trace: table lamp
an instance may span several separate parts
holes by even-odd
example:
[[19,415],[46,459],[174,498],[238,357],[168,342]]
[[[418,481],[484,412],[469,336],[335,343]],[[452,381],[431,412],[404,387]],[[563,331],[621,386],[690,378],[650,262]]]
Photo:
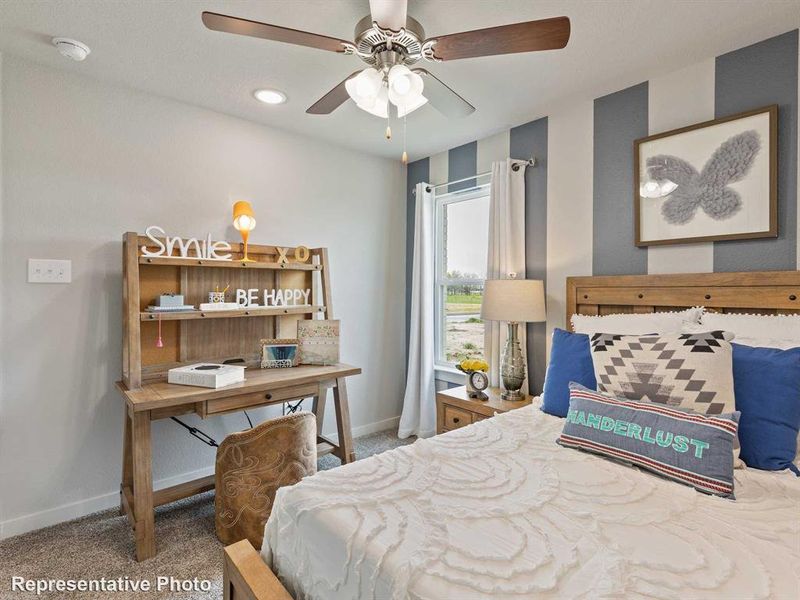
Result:
[[242,262],[255,262],[247,257],[249,232],[255,228],[256,222],[251,204],[246,201],[237,201],[233,206],[233,225],[240,233],[242,237],[244,248]]
[[541,280],[512,279],[486,280],[484,290],[481,311],[481,319],[492,321],[506,321],[508,325],[508,335],[502,358],[501,375],[504,390],[501,394],[502,398],[508,400],[519,400],[524,397],[520,390],[526,377],[526,366],[518,336],[518,325],[522,322],[542,322],[546,320],[545,303],[543,284]]

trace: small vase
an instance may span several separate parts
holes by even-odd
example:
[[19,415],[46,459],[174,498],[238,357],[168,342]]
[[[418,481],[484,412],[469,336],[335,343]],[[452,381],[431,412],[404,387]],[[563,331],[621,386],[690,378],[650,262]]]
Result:
[[470,376],[473,371],[463,371],[466,375],[466,387],[468,394],[469,395],[478,393],[477,392],[477,391],[472,385]]

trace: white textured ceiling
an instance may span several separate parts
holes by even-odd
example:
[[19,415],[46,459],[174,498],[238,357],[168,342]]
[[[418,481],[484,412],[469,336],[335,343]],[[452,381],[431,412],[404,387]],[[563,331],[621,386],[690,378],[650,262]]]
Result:
[[[306,115],[305,109],[351,72],[364,66],[357,58],[301,47],[209,31],[200,22],[201,11],[209,10],[352,40],[353,25],[368,12],[368,0],[42,0],[3,0],[0,4],[0,51],[68,70],[379,155],[397,158],[402,150],[400,134],[388,143],[383,137],[383,122],[347,103],[329,116]],[[477,107],[475,114],[462,119],[446,119],[429,105],[408,117],[408,149],[412,160],[482,137],[541,116],[565,99],[599,95],[800,26],[800,0],[614,0],[600,1],[578,0],[410,0],[409,14],[421,22],[429,36],[560,15],[571,18],[572,35],[566,50],[469,59],[425,66]],[[52,36],[74,37],[90,45],[93,53],[81,64],[61,57],[49,43]],[[272,86],[287,92],[290,102],[280,107],[266,107],[252,99],[253,89]]]

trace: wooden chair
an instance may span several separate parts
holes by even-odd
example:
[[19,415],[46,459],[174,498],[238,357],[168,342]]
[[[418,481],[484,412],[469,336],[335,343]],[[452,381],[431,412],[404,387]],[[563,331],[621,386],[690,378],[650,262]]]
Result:
[[265,524],[271,512],[276,491],[281,486],[292,485],[308,475],[315,474],[317,469],[316,430],[316,417],[308,412],[301,412],[266,421],[249,430],[232,434],[225,438],[217,450],[215,473],[216,488],[215,507],[215,526],[217,536],[221,542],[228,545],[247,538],[256,549],[261,547]]

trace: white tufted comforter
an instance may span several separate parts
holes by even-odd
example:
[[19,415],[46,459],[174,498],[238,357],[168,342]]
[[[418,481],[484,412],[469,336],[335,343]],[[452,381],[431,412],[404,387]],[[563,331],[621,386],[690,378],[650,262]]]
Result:
[[736,471],[736,502],[709,496],[641,471],[555,444],[563,422],[531,406],[305,479],[297,485],[279,490],[266,530],[262,555],[297,599],[342,599],[603,598],[800,598],[800,479],[789,472]]

